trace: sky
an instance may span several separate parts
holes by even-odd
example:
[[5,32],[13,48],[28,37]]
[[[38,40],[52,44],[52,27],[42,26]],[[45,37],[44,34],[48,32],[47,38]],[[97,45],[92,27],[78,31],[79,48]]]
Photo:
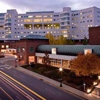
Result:
[[31,11],[33,12],[36,11],[53,11],[58,12],[62,11],[63,7],[71,7],[72,10],[78,10],[86,8],[95,6],[99,8],[100,8],[100,0],[0,0],[0,13],[6,13],[7,9],[16,9],[18,13],[23,13]]

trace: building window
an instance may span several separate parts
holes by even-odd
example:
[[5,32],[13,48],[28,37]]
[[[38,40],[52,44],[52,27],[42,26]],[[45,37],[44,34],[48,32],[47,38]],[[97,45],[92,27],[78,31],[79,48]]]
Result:
[[40,15],[36,16],[34,17],[43,17]]
[[22,48],[22,52],[25,52],[25,48],[23,46]]
[[34,16],[29,15],[28,18],[32,18]]
[[34,48],[32,47],[31,46],[29,51],[31,52],[34,52]]
[[6,45],[6,48],[9,48],[9,45]]
[[2,45],[1,48],[4,48],[4,45]]
[[44,22],[52,22],[54,20],[50,19],[44,19]]
[[17,51],[20,52],[20,50],[21,52],[20,47],[17,47]]
[[42,22],[42,19],[34,19],[34,22]]

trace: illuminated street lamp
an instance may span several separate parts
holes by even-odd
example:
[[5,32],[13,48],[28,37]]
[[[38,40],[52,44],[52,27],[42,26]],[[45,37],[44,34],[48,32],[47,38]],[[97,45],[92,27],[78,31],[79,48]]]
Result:
[[62,73],[63,69],[61,68],[59,68],[59,70],[61,74],[60,85],[61,88],[62,86]]

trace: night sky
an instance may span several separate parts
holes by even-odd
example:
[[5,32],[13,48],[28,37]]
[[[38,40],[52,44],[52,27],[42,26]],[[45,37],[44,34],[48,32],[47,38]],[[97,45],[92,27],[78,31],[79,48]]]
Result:
[[0,13],[4,12],[5,13],[7,9],[15,9],[19,12],[17,13],[23,13],[31,11],[50,11],[61,12],[63,7],[71,7],[73,11],[74,10],[78,10],[86,8],[95,6],[99,8],[100,8],[100,0],[0,0]]

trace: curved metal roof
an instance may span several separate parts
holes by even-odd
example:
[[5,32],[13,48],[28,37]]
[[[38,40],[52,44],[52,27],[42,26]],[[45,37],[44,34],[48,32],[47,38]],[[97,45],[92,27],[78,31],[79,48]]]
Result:
[[100,55],[100,45],[39,45],[36,50],[36,52],[43,53],[46,51],[50,53],[51,53],[51,49],[53,48],[57,48],[57,54],[70,55],[78,55],[80,53],[84,53],[84,49],[92,49],[92,52],[98,55]]

